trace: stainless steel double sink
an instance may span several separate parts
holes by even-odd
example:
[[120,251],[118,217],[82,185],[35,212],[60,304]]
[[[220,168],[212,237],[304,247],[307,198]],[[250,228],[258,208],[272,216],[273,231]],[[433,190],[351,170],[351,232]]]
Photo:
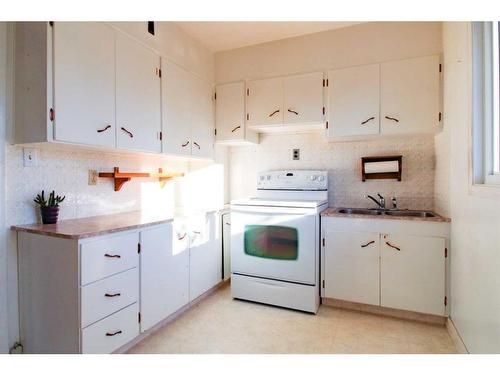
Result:
[[337,210],[338,213],[345,214],[365,215],[370,216],[384,215],[398,217],[424,217],[422,218],[430,217],[434,217],[438,216],[432,211],[408,210],[390,209],[382,209],[376,208],[372,209],[356,208],[342,208]]

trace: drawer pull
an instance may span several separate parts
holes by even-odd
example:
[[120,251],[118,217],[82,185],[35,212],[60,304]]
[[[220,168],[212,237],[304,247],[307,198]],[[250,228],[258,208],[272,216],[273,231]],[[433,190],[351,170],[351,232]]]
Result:
[[121,296],[121,293],[116,293],[112,294],[108,293],[105,293],[105,297],[117,297]]
[[363,248],[364,248],[376,242],[374,241],[373,240],[363,245],[360,246]]
[[116,331],[112,333],[108,332],[107,334],[106,332],[106,336],[113,336],[123,333],[121,332],[123,331],[119,330],[117,331]]
[[108,258],[118,258],[118,259],[122,257],[119,255],[113,254],[109,254],[107,253],[103,255]]
[[375,119],[375,117],[371,117],[366,120],[361,122],[362,126],[363,125],[369,122],[370,121]]
[[400,251],[402,250],[398,247],[393,245],[387,241],[386,240],[386,244],[390,247],[396,249],[396,250]]

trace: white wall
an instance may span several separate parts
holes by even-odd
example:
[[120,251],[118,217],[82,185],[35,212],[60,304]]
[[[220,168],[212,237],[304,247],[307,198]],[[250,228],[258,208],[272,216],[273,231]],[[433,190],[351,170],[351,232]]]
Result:
[[374,22],[318,33],[227,51],[216,53],[215,59],[217,83],[229,82],[249,78],[259,78],[310,71],[325,70],[428,55],[442,53],[441,22]]
[[[218,150],[216,157],[222,162],[189,162],[184,160],[155,155],[123,154],[111,152],[59,149],[47,147],[38,149],[38,167],[28,168],[23,167],[22,158],[22,147],[4,143],[6,138],[0,138],[2,146],[1,155],[5,155],[6,173],[6,221],[1,223],[1,236],[7,238],[7,303],[2,303],[5,298],[5,283],[0,278],[0,328],[2,324],[6,306],[8,310],[8,328],[0,330],[0,349],[8,331],[8,347],[19,340],[19,331],[17,285],[17,253],[16,236],[9,229],[10,225],[38,222],[39,217],[38,211],[32,199],[41,189],[54,190],[67,197],[61,207],[61,219],[76,218],[144,209],[167,211],[177,205],[192,201],[189,196],[197,198],[199,204],[203,196],[206,209],[224,203],[221,184],[225,154],[224,150]],[[142,41],[151,45],[164,56],[209,82],[213,82],[214,72],[214,55],[196,41],[184,34],[173,23],[159,23],[156,27],[156,37],[151,37],[146,31],[146,22],[113,23]],[[157,182],[137,179],[125,184],[119,192],[114,192],[111,180],[99,179],[96,186],[88,186],[88,169],[95,169],[99,171],[111,171],[114,165],[125,171],[151,171],[161,167],[166,171],[170,170],[188,173],[182,183],[168,183],[162,190]],[[0,277],[4,277],[5,263],[5,247],[0,248]],[[0,30],[0,60],[5,51],[1,43],[5,40],[4,26]],[[0,89],[0,115],[3,113],[2,87],[2,83]],[[0,64],[0,84],[2,82],[4,64]],[[202,195],[207,191],[220,191],[220,194]],[[3,116],[0,117],[0,125],[4,125]],[[4,191],[0,189],[0,199]]]
[[[6,91],[7,33],[7,24],[4,22],[0,22],[0,228],[5,228],[5,141],[6,119]],[[7,260],[5,230],[0,229],[0,354],[8,352],[8,337],[7,314]]]
[[[470,23],[445,23],[443,31],[445,92],[444,101],[444,117],[445,127],[449,127],[450,199],[450,208],[452,221],[451,232],[451,317],[470,353],[500,353],[500,193],[499,189],[496,194],[488,194],[482,189],[470,188],[469,183],[469,164],[470,150],[469,146],[471,122],[471,95],[470,74],[471,69],[470,50]],[[437,154],[440,159],[447,155]],[[444,158],[443,163],[449,162]]]
[[[264,136],[260,145],[248,147],[232,147],[230,153],[230,198],[255,195],[255,173],[268,169],[291,168],[308,168],[327,169],[330,174],[330,204],[340,205],[365,206],[371,204],[363,198],[363,194],[373,194],[378,191],[387,196],[397,196],[402,207],[429,209],[434,209],[434,140],[432,136],[402,138],[363,142],[328,143],[323,135],[315,134]],[[220,83],[312,71],[318,71],[442,53],[441,23],[437,22],[372,22],[329,31],[216,53],[216,82]],[[372,155],[403,153],[403,182],[375,181],[361,182],[359,171],[360,157]],[[291,161],[291,148],[301,148],[303,161]]]

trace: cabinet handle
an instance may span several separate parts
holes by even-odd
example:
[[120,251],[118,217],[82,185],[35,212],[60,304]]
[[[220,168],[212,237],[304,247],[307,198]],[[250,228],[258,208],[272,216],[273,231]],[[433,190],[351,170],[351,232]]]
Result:
[[202,233],[199,231],[193,231],[194,234],[199,235]]
[[231,223],[227,222],[225,224],[229,226],[231,226]]
[[235,128],[230,131],[233,132],[234,132],[240,128],[242,127],[240,126],[236,126]]
[[293,113],[296,115],[300,114],[298,112],[294,110],[288,109],[288,112]]
[[100,133],[105,131],[111,128],[111,125],[107,125],[106,127],[102,129],[98,129],[97,132]]
[[200,145],[196,142],[193,142],[194,145],[199,149],[201,149]]
[[374,241],[373,240],[363,245],[360,246],[363,248],[364,248],[376,242]]
[[360,123],[363,125],[369,122],[370,121],[375,119],[375,117],[371,117],[366,120]]
[[386,244],[390,247],[396,249],[396,250],[400,251],[402,250],[398,247],[393,245],[387,241],[386,240]]
[[117,331],[116,331],[112,333],[106,333],[106,336],[113,336],[123,333],[121,332],[123,331],[119,330]]
[[187,235],[187,233],[184,233],[182,236],[178,236],[178,240],[183,240]]
[[180,146],[185,147],[191,142],[188,141]]
[[107,253],[103,255],[106,257],[111,258],[118,258],[118,259],[122,257],[120,255],[110,254]]
[[386,119],[391,120],[397,122],[398,122],[400,121],[396,118],[388,116],[385,116]]
[[128,134],[130,137],[131,138],[133,138],[133,133],[129,131],[123,127],[121,127],[121,130]]
[[281,112],[280,111],[279,109],[277,110],[276,110],[270,114],[269,113],[269,117],[271,117],[277,113]]
[[121,293],[115,293],[113,294],[105,293],[105,297],[117,297],[121,296]]

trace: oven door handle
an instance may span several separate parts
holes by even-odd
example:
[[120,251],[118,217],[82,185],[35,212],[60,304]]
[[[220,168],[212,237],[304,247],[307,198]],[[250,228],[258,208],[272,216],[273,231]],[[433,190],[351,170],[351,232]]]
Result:
[[231,213],[256,214],[267,214],[276,216],[283,215],[293,215],[298,216],[311,215],[315,215],[320,211],[315,208],[307,208],[289,207],[267,206],[249,206],[235,205],[231,205]]

